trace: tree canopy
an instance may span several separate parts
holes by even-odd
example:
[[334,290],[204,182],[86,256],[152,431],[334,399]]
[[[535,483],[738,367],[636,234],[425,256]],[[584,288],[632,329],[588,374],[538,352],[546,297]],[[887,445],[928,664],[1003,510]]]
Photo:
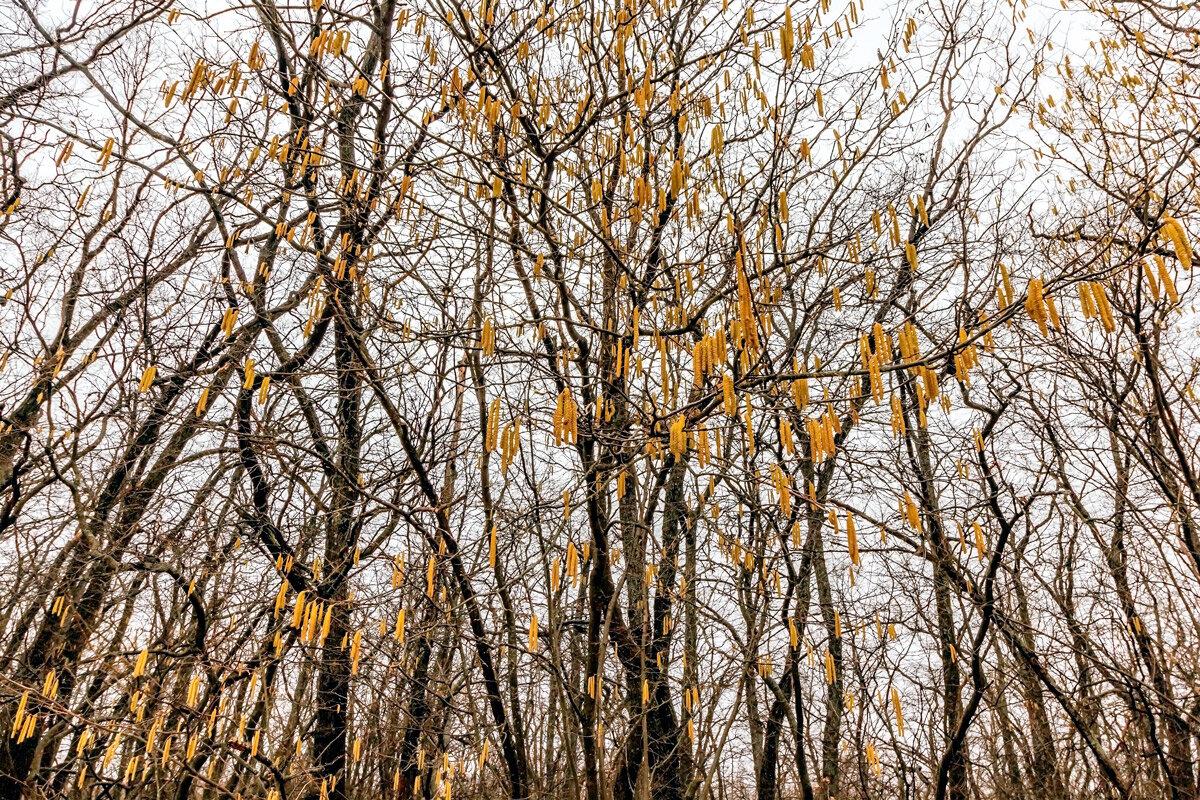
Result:
[[969,0],[478,0],[249,0],[2,0],[0,75],[0,797],[607,800],[1196,799],[1200,743],[1200,413],[1192,239],[1200,213],[1200,10],[1156,0],[1040,3]]

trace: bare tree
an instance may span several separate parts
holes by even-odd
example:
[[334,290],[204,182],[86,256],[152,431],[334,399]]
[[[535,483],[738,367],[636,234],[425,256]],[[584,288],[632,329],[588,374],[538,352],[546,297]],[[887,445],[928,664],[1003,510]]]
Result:
[[359,0],[205,5],[11,0],[0,59],[0,549],[0,794],[6,797],[605,798],[1194,798],[1200,685],[1194,595],[1200,568],[1191,223],[1195,215],[1195,11],[1143,1],[1046,10],[972,2],[755,4],[684,0],[454,4]]

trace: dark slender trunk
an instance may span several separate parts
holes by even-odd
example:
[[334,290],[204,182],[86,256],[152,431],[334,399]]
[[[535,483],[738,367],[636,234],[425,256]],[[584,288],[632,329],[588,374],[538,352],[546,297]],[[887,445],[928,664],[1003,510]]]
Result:
[[778,760],[783,724],[792,692],[793,682],[793,674],[792,663],[794,650],[790,650],[787,657],[783,679],[777,688],[778,693],[771,705],[766,721],[762,761],[757,774],[757,800],[778,800]]
[[425,726],[430,714],[428,695],[429,670],[432,652],[431,643],[427,634],[423,633],[416,641],[412,676],[408,683],[408,713],[399,755],[399,768],[401,775],[397,796],[399,800],[409,800],[415,796],[414,787],[415,779],[419,776],[417,753]]
[[[910,377],[902,385],[909,460],[918,482],[918,498],[924,530],[933,553],[933,585],[942,680],[942,724],[944,740],[949,743],[959,727],[963,712],[961,695],[962,679],[957,662],[957,629],[951,603],[953,587],[946,568],[952,561],[941,516],[940,502],[934,480],[932,445],[928,431],[923,424],[923,414],[914,379]],[[966,771],[967,748],[965,742],[949,753],[947,796],[951,800],[968,800],[968,785]]]
[[[330,585],[321,586],[317,592],[329,608],[330,628],[321,648],[316,687],[316,711],[313,732],[313,761],[330,800],[344,800],[347,792],[346,763],[350,694],[351,663],[349,646],[347,564],[353,557],[356,535],[355,509],[358,495],[355,482],[359,472],[361,439],[360,412],[362,389],[346,319],[340,317],[335,320],[334,357],[338,383],[337,419],[338,430],[337,471],[332,477],[332,505],[327,525],[324,562]],[[342,292],[352,291],[352,287],[344,286]],[[312,796],[319,796],[320,786]]]

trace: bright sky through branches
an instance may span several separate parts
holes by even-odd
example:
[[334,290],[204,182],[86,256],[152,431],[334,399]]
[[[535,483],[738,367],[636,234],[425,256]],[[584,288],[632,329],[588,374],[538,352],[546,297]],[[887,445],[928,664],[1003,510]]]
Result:
[[655,800],[1197,798],[1200,478],[1194,279],[1200,19],[1193,9],[1146,0],[1102,4],[913,0],[510,2],[88,0],[77,4],[6,0],[0,8],[0,437],[0,797]]

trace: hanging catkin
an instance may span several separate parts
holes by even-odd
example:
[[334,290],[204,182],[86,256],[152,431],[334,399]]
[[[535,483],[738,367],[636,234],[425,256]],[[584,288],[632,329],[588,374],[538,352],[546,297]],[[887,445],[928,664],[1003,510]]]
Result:
[[1104,286],[1099,282],[1092,282],[1091,287],[1091,294],[1095,302],[1096,309],[1103,325],[1106,330],[1111,333],[1117,328]]
[[892,702],[895,713],[898,732],[902,738],[904,735],[904,724],[899,695],[897,689],[893,686],[891,691],[892,697]]
[[1037,324],[1043,337],[1048,336],[1047,322],[1049,315],[1044,298],[1042,281],[1038,278],[1032,278],[1029,282],[1025,304],[1026,311]]
[[1177,258],[1185,270],[1190,270],[1192,261],[1192,252],[1183,227],[1177,220],[1169,216],[1164,216],[1159,232],[1172,243]]
[[847,543],[849,555],[854,566],[860,566],[860,553],[857,540],[854,518],[853,514],[848,514],[846,526],[847,534]]
[[735,255],[737,281],[739,318],[743,340],[743,349],[752,356],[758,353],[760,346],[757,329],[757,321],[754,313],[752,295],[745,269],[743,251],[739,250]]

